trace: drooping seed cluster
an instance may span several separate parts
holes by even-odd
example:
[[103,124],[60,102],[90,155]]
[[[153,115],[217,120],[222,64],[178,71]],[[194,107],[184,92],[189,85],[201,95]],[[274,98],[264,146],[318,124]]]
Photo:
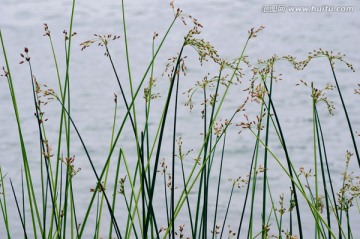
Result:
[[[63,32],[65,41],[69,40],[68,32],[65,30]],[[76,34],[77,36],[77,32],[73,32],[72,34],[71,32],[71,37],[75,36]]]
[[60,160],[62,162],[67,166],[69,170],[68,173],[69,171],[69,176],[73,177],[74,176],[79,172],[81,171],[81,168],[80,167],[76,169],[74,164],[75,160],[75,156],[71,156],[73,157],[61,157]]
[[[103,47],[105,46],[106,50],[110,41],[114,41],[120,38],[120,36],[115,35],[111,34],[105,35],[98,34],[94,34],[94,38],[89,40],[83,41],[85,42],[80,43],[81,49],[82,51],[94,44],[97,43],[98,46]],[[104,54],[105,56],[109,56],[109,54],[107,50]]]
[[119,190],[116,192],[123,195],[125,195],[125,187],[124,187],[126,179],[127,176],[125,174],[125,177],[121,178],[120,177],[119,184]]
[[348,212],[350,208],[354,205],[354,201],[358,200],[360,196],[360,178],[359,176],[355,176],[353,172],[348,172],[350,160],[353,155],[354,154],[349,151],[347,151],[345,156],[346,158],[346,167],[342,175],[343,175],[343,186],[342,186],[337,194],[337,208],[338,210],[342,210]]
[[193,149],[191,149],[185,152],[187,153],[184,153],[182,146],[183,144],[182,137],[178,137],[180,138],[176,140],[176,141],[178,145],[178,154],[176,155],[180,160],[184,160],[187,156],[188,157],[191,152],[193,152]]
[[28,54],[29,50],[26,46],[24,49],[24,53],[20,53],[21,58],[22,58],[20,62],[19,63],[19,64],[23,64],[25,60],[26,61],[29,62],[30,60],[30,58]]
[[49,28],[47,24],[47,23],[42,24],[44,25],[44,29],[45,33],[42,35],[45,36],[51,37]]
[[359,88],[359,89],[356,89],[354,90],[355,94],[359,94],[360,95],[360,84],[358,84]]
[[252,28],[248,31],[248,36],[249,40],[251,38],[256,38],[258,33],[262,31],[265,27],[264,26],[260,26],[258,29]]
[[154,94],[153,89],[156,85],[157,78],[152,77],[151,76],[147,87],[144,88],[144,94],[143,98],[144,98],[146,102],[150,102],[152,100],[157,99],[161,97],[160,93],[155,93]]

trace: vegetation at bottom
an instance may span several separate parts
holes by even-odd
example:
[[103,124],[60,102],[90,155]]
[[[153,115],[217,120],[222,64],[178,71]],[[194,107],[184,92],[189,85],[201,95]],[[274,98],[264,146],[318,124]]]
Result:
[[[71,78],[69,69],[78,67],[71,60],[72,44],[76,32],[72,29],[76,5],[74,0],[69,28],[64,34],[65,59],[58,59],[48,25],[44,24],[44,36],[48,38],[56,71],[57,86],[36,78],[32,66],[31,49],[25,47],[20,62],[29,73],[32,89],[32,98],[38,135],[27,135],[23,128],[13,81],[13,73],[7,56],[6,37],[0,32],[1,48],[3,54],[1,80],[7,79],[11,98],[7,104],[12,104],[17,126],[12,132],[17,134],[22,158],[21,178],[3,171],[4,165],[0,165],[0,198],[2,238],[12,238],[14,234],[30,238],[261,238],[354,238],[358,235],[360,182],[359,174],[360,160],[357,144],[359,127],[352,124],[341,85],[341,76],[336,69],[344,63],[351,71],[355,71],[343,54],[321,49],[309,52],[306,59],[298,61],[295,57],[274,55],[268,59],[255,60],[247,57],[247,49],[265,27],[249,29],[245,43],[235,60],[223,59],[210,43],[201,37],[202,26],[197,19],[183,12],[170,3],[174,16],[166,32],[154,33],[150,59],[140,80],[133,78],[125,17],[125,6],[122,0],[123,32],[121,36],[97,34],[80,44],[82,51],[96,44],[104,49],[105,59],[113,71],[113,79],[119,85],[114,100],[113,122],[108,152],[101,152],[103,159],[101,166],[94,160],[72,111]],[[308,92],[306,101],[311,108],[308,125],[312,129],[307,146],[313,151],[313,157],[305,159],[314,166],[307,169],[294,160],[290,142],[298,136],[286,134],[276,90],[283,76],[275,70],[279,62],[287,62],[289,67],[299,71],[320,61],[328,63],[327,69],[320,70],[331,72],[331,78],[312,81],[300,80],[295,89]],[[352,144],[342,159],[334,158],[329,152],[329,141],[322,127],[335,113],[344,115],[346,120],[339,126]],[[169,59],[162,76],[161,89],[165,89],[166,94],[159,94],[155,69],[162,67],[158,56],[177,22],[189,30],[180,46],[173,46],[178,53]],[[252,142],[251,157],[241,166],[247,173],[230,180],[226,171],[229,158],[241,158],[241,149],[235,150],[227,135],[234,131],[240,135],[247,134],[246,142]],[[193,73],[187,70],[188,54],[198,57],[201,69],[209,67],[210,72],[184,93],[180,91],[182,83]],[[90,170],[88,180],[94,182],[90,189],[77,188],[77,175],[86,173],[78,167],[78,160],[72,153],[75,138],[80,143]],[[184,99],[190,111],[199,117],[200,124],[195,126],[184,136],[180,133],[189,115],[178,115]],[[128,71],[120,72],[114,62],[111,47],[114,41],[123,41],[125,52],[123,56]],[[49,124],[56,121],[46,121],[44,107],[58,108],[58,124],[50,128],[57,128],[57,141],[48,140]],[[38,157],[29,156],[26,139],[38,140]],[[333,160],[343,160],[343,171],[340,183],[334,176]],[[187,142],[191,137],[200,139],[189,148]],[[236,102],[231,92],[234,88],[238,88]],[[279,177],[283,181],[280,185],[273,182]],[[277,164],[276,178],[271,168]],[[342,106],[335,112],[334,102]],[[124,138],[131,147],[123,146]],[[65,62],[63,70],[60,66],[59,61]],[[353,94],[360,94],[360,89],[355,89]],[[230,151],[235,151],[235,155],[229,157]]]

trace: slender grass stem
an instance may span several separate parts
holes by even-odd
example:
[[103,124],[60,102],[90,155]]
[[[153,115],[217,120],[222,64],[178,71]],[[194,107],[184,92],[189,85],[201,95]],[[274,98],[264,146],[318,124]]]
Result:
[[172,234],[172,238],[175,238],[175,220],[174,216],[175,200],[175,162],[176,154],[175,150],[176,146],[176,136],[177,116],[178,101],[179,81],[179,75],[178,73],[176,80],[175,99],[174,111],[173,130],[172,149],[172,160],[171,187],[171,216]]
[[227,207],[224,218],[223,223],[221,228],[222,228],[220,235],[220,237],[221,239],[224,231],[225,225],[229,211],[230,206],[233,193],[235,185],[235,183],[234,183],[231,190],[229,198],[227,205]]
[[[330,173],[330,169],[328,161],[327,152],[326,148],[325,143],[324,137],[320,120],[317,109],[316,110],[316,117],[318,122],[318,126],[320,134],[321,142],[324,153],[325,162],[326,166],[327,174],[328,177],[327,178],[330,185],[332,199],[334,204],[334,208],[336,209],[337,207],[337,203],[334,190],[333,184],[333,180]],[[342,238],[341,227],[340,223],[339,225],[338,223],[339,239],[341,239]],[[338,210],[333,210],[335,211],[335,215],[338,221],[339,215],[339,214]],[[331,200],[329,199],[326,201],[331,203]],[[331,209],[332,208],[328,208],[329,213]]]
[[[187,206],[189,217],[190,224],[191,228],[191,234],[193,237],[194,238],[196,234],[195,234],[193,218],[190,205],[189,199],[187,196],[186,200]],[[180,159],[181,163],[182,176],[183,182],[183,186],[186,193],[187,193],[185,178],[186,178],[185,176],[185,172],[184,168],[183,159]]]
[[[4,184],[4,179],[6,175],[4,177],[3,175],[1,165],[0,168],[0,206],[4,223],[6,231],[7,238],[9,239],[11,238],[10,233],[9,222],[8,215],[8,211],[7,206],[5,189]],[[23,209],[23,213],[24,215],[24,211]],[[23,189],[22,191],[24,191]]]
[[[311,86],[312,90],[312,104],[313,132],[313,151],[314,159],[315,187],[315,196],[314,201],[316,210],[320,209],[319,208],[319,190],[318,171],[317,151],[316,149],[317,147],[317,143],[316,124],[315,109],[316,99],[315,97],[316,93],[312,82]],[[317,215],[316,213],[315,221],[315,225],[316,225],[315,229],[315,233],[319,238],[320,236],[320,231],[319,218],[318,220]]]
[[[114,103],[115,101],[114,108],[114,112],[113,123],[111,132],[110,149],[113,142],[114,135],[116,122],[117,110],[117,96],[115,93]],[[100,224],[101,222],[102,212],[104,200],[104,196],[102,195],[101,199],[99,217],[97,227],[100,228],[101,224]],[[106,190],[107,186],[107,183],[109,174],[110,164],[108,164],[106,170],[104,183],[104,187]],[[112,227],[110,227],[110,234],[109,232],[110,236],[112,232]],[[113,194],[113,197],[115,197],[115,194]],[[117,183],[113,184],[116,185],[116,184]],[[116,188],[115,185],[114,188]],[[116,190],[115,191],[116,193]],[[113,206],[112,207],[113,209]]]
[[[293,173],[290,159],[285,141],[285,140],[281,127],[272,99],[271,95],[268,95],[269,101],[273,112],[275,117],[276,123],[277,124],[281,139],[281,141],[285,154],[288,166],[288,171],[291,178],[293,178]],[[303,237],[302,224],[300,213],[300,210],[298,200],[296,189],[293,180],[292,183],[292,187],[294,191],[295,207],[296,207],[298,226],[300,239],[304,238]],[[265,83],[264,85],[267,91],[269,91],[267,86]]]
[[6,66],[6,75],[7,79],[14,110],[18,131],[20,143],[23,162],[24,167],[27,186],[27,192],[29,200],[29,204],[33,229],[34,233],[34,237],[37,238],[37,233],[35,218],[36,217],[38,225],[42,232],[41,222],[33,185],[32,178],[28,161],[27,153],[23,136],[20,120],[15,93],[15,91],[12,80],[12,77],[7,57],[5,49],[4,42],[1,30],[0,31],[0,38]]
[[[316,128],[316,134],[318,149],[320,162],[322,179],[322,183],[324,190],[324,195],[326,208],[327,222],[327,223],[331,229],[331,216],[330,218],[331,209],[329,205],[329,197],[325,175],[324,163],[321,146],[321,141],[320,143],[321,136],[319,131],[320,123],[316,105],[314,107],[315,126]],[[331,236],[331,235],[328,231],[328,238],[332,237]]]
[[[263,200],[262,209],[262,238],[264,238],[266,232],[265,228],[266,212],[266,202],[267,196],[266,198],[267,190],[267,178],[268,158],[268,153],[265,149],[264,156],[264,168],[263,189],[263,197],[262,202]],[[265,140],[265,144],[268,145],[269,141],[269,135],[270,115],[270,105],[268,102],[267,108],[266,125]],[[274,61],[273,60],[270,64],[270,85],[268,94],[269,94],[271,98],[273,83],[273,65]]]
[[[304,188],[300,181],[299,176],[296,174],[294,174],[295,178],[291,177],[290,173],[287,171],[285,167],[276,156],[265,144],[259,137],[258,140],[269,152],[271,156],[275,159],[278,164],[297,188],[298,189],[300,193],[306,201],[307,202],[312,214],[313,214],[314,218],[316,213],[319,217],[319,219],[331,233],[332,238],[336,238],[333,231],[331,230],[324,220],[321,215],[318,211],[314,206],[314,205],[306,195]],[[256,133],[251,130],[252,134],[256,137],[257,135]]]
[[[117,162],[116,173],[114,181],[114,185],[117,185],[121,163],[121,160],[123,155],[123,151],[124,150],[120,149]],[[114,186],[113,193],[112,210],[114,213],[115,211],[116,200],[117,192],[116,188],[118,187]],[[113,238],[112,237],[113,224],[111,220],[109,230],[109,239]]]
[[12,182],[11,178],[10,181],[10,182],[12,190],[15,200],[15,201],[17,208],[20,219],[20,221],[22,225],[24,234],[24,238],[28,239],[26,238],[28,238],[27,233],[25,226],[24,221],[22,217],[20,209],[17,198]]
[[[51,176],[49,163],[50,155],[47,156],[49,157],[43,157],[43,154],[46,154],[48,151],[45,145],[46,141],[47,141],[46,136],[46,134],[44,138],[44,128],[42,127],[44,122],[41,115],[42,115],[41,109],[40,106],[40,102],[36,99],[39,99],[38,92],[38,91],[35,87],[36,80],[33,74],[33,72],[30,60],[28,60],[28,63],[30,72],[32,87],[33,93],[33,97],[35,109],[35,116],[37,120],[38,129],[39,133],[40,146],[41,157],[43,160],[45,164],[46,168],[46,181],[50,182],[50,180],[50,174]],[[55,214],[56,211],[56,204],[54,196],[54,191],[52,187],[51,183],[48,183],[50,184],[46,184],[49,186],[50,194],[52,205],[52,209]],[[42,237],[45,237],[45,228],[44,228],[41,233],[42,233]],[[56,227],[58,225],[58,221],[56,217],[55,218],[55,223]],[[44,214],[44,221],[46,221],[46,214]],[[47,226],[44,222],[43,227]]]
[[[247,182],[246,191],[240,195],[242,204],[235,210],[242,211],[236,215],[237,234],[231,231],[230,224],[227,238],[241,237],[254,238],[287,238],[298,237],[302,239],[310,234],[315,238],[354,238],[353,213],[350,208],[355,201],[359,212],[358,195],[352,192],[353,176],[347,172],[351,167],[349,163],[352,152],[348,151],[342,186],[337,194],[333,186],[334,174],[330,169],[324,135],[317,107],[316,90],[312,83],[312,122],[313,174],[305,174],[302,167],[298,175],[294,158],[290,157],[291,145],[287,142],[283,125],[274,102],[273,81],[277,79],[274,67],[276,61],[283,60],[290,62],[295,69],[303,69],[313,58],[322,57],[328,58],[347,121],[359,166],[360,160],[353,130],[335,72],[333,59],[343,61],[340,55],[331,56],[322,50],[312,54],[304,61],[297,61],[292,56],[279,57],[275,55],[266,61],[259,60],[254,68],[245,54],[249,43],[263,27],[257,30],[251,29],[238,58],[233,61],[222,60],[210,43],[198,37],[202,26],[196,19],[175,8],[171,0],[175,16],[156,49],[155,46],[156,32],[153,37],[150,62],[140,79],[133,78],[134,70],[130,56],[130,45],[124,0],[120,0],[126,64],[124,73],[129,85],[124,85],[122,76],[115,66],[115,55],[110,54],[109,41],[120,37],[111,34],[103,37],[95,34],[95,38],[80,44],[85,48],[96,42],[105,47],[105,52],[118,85],[125,110],[118,116],[116,94],[110,146],[100,167],[95,167],[95,162],[73,117],[72,76],[73,67],[72,58],[76,0],[72,0],[70,20],[63,42],[65,64],[62,81],[54,44],[46,23],[45,33],[49,38],[59,89],[59,96],[51,89],[43,91],[35,78],[27,48],[22,56],[29,66],[38,132],[39,147],[35,147],[39,171],[34,171],[27,149],[11,72],[5,49],[4,40],[0,29],[0,40],[6,66],[3,75],[7,79],[22,157],[21,182],[21,202],[10,179],[13,196],[20,220],[22,231],[14,232],[25,237],[39,238],[78,239],[89,236],[114,238],[173,239],[186,237],[185,224],[189,222],[193,239],[226,238],[225,226],[230,217],[235,187]],[[195,92],[200,94],[202,120],[193,122],[195,131],[201,129],[200,144],[194,145],[195,155],[184,154],[181,147],[183,130],[179,128],[181,98],[179,94],[181,73],[186,73],[184,50],[187,46],[194,48],[199,57],[201,65],[210,58],[219,67],[218,74],[208,80],[209,73],[187,92],[191,110]],[[254,102],[258,103],[260,115],[253,121],[242,122],[236,125],[247,129],[255,139],[249,164],[246,179],[239,178],[233,182],[225,207],[224,218],[217,224],[220,217],[219,207],[223,191],[222,183],[227,152],[227,138],[239,113]],[[186,24],[188,20],[194,26],[185,37],[177,56],[169,59],[165,72],[170,68],[168,87],[163,101],[157,106],[151,101],[160,95],[152,92],[155,82],[155,63],[164,44],[177,19]],[[77,137],[93,174],[94,185],[87,203],[79,202],[78,184],[73,162],[75,158],[74,132]],[[50,159],[51,148],[48,139],[48,126],[43,117],[41,96],[49,100],[55,99],[60,103],[59,123],[56,138],[57,149],[55,161]],[[243,62],[254,75],[244,91],[248,93],[246,100],[229,115],[227,102],[231,93],[230,88],[243,77]],[[290,208],[284,207],[284,193],[280,197],[280,209],[275,207],[272,194],[278,189],[270,188],[270,168],[274,165],[281,168],[275,175],[290,186]],[[8,211],[3,176],[0,166],[0,205],[4,226],[3,237],[11,238],[11,212],[16,210]],[[232,148],[232,159],[240,160],[245,146],[237,156],[238,148]],[[270,149],[270,145],[277,144],[276,153],[280,148],[281,158]],[[310,232],[303,229],[309,224],[305,220],[315,222]],[[307,217],[300,217],[302,206],[307,206]],[[188,165],[183,161],[187,156],[195,160]],[[165,162],[166,152],[170,158],[168,171]],[[224,114],[230,116],[224,123],[221,118]],[[158,191],[165,199],[158,202]],[[145,103],[138,94],[143,91]],[[258,166],[262,156],[264,167]],[[103,214],[104,206],[109,213]],[[129,136],[126,127],[131,127]],[[275,231],[270,225],[275,222]],[[266,127],[265,135],[260,131]],[[119,201],[118,193],[124,198]],[[265,173],[261,180],[259,173]],[[109,225],[109,231],[102,230]],[[163,181],[164,190],[160,187]],[[148,80],[148,86],[143,85]]]
[[[168,202],[167,185],[166,175],[166,171],[164,168],[163,174],[164,190],[164,199],[165,203],[166,219],[167,225],[170,225],[170,216]],[[170,234],[169,237],[170,239]]]
[[[156,155],[155,160],[155,164],[153,172],[151,185],[149,197],[149,201],[148,203],[149,207],[152,206],[154,193],[157,170],[160,154],[163,136],[167,114],[172,93],[172,90],[175,82],[175,78],[177,73],[180,66],[180,62],[181,56],[184,48],[184,44],[181,48],[175,68],[169,89],[168,95],[166,101],[165,108],[164,106],[165,111],[164,118],[162,119],[160,135],[159,134],[158,146]],[[146,221],[144,231],[145,235],[147,233],[149,221],[153,216],[148,212],[146,217]]]
[[214,238],[215,234],[216,234],[215,231],[217,216],[218,209],[218,205],[220,193],[220,186],[221,182],[222,170],[224,158],[225,149],[226,139],[226,132],[224,136],[222,151],[221,156],[221,158],[219,172],[218,181],[217,190],[215,206],[214,219],[213,226],[212,230],[213,234],[212,238]]
[[[258,175],[257,166],[259,154],[259,143],[256,143],[255,146],[255,157],[251,160],[254,160],[253,167],[253,174],[251,182],[252,182],[251,196],[250,213],[249,223],[248,232],[248,238],[253,238],[253,222],[254,206],[255,196],[257,179]],[[264,104],[263,101],[260,107],[260,115],[261,119],[259,123],[260,124],[261,124]],[[257,134],[257,138],[260,138],[261,132],[261,128],[259,128]],[[250,180],[249,183],[250,185]]]
[[[61,102],[60,101],[58,102],[62,105],[65,112],[68,116],[69,117],[69,121],[72,125],[77,134],[82,145],[86,155],[88,159],[94,174],[97,180],[97,184],[101,184],[101,180],[96,170],[92,160],[85,144],[77,127],[72,118]],[[115,231],[118,237],[121,238],[122,238],[117,222],[112,211],[111,210],[111,206],[107,196],[104,190],[102,190],[102,192],[105,198],[106,203],[108,207],[109,212],[114,225]],[[81,231],[80,236],[82,233]]]
[[331,58],[328,58],[331,69],[335,83],[336,83],[336,87],[338,91],[339,95],[343,108],[346,118],[349,129],[354,147],[355,152],[359,166],[360,168],[360,158],[357,146],[355,139],[354,133],[352,127],[345,103],[343,98],[339,84],[336,76],[334,66]]
[[[127,65],[127,69],[130,87],[130,90],[132,99],[135,99],[135,95],[134,94],[132,77],[130,63],[129,53],[128,46],[127,33],[126,26],[125,9],[124,0],[122,0],[122,12],[123,28],[125,45],[126,59]],[[136,118],[136,110],[135,105],[131,108],[133,109],[134,123],[135,136],[136,140],[138,138],[136,130],[137,129]]]
[[[106,167],[109,163],[109,161],[117,143],[119,139],[121,133],[123,129],[131,108],[134,104],[135,103],[135,99],[137,96],[148,73],[152,67],[154,62],[168,35],[173,27],[174,24],[178,16],[176,15],[174,19],[168,28],[157,49],[153,55],[153,56],[149,65],[146,70],[140,83],[129,106],[129,108],[125,114],[125,115],[118,131],[114,140],[114,142],[111,148],[108,156],[106,160],[105,165],[100,175],[100,178],[102,178],[104,174]],[[80,235],[82,234],[90,211],[91,206],[94,200],[94,196],[90,201],[88,209],[85,216],[84,222],[83,222]],[[136,207],[135,210],[136,212]]]

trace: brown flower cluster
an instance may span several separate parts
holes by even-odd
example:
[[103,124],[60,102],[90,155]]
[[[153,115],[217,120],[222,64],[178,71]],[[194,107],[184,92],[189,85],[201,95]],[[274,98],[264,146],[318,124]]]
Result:
[[311,90],[312,91],[311,96],[316,104],[323,102],[326,104],[328,110],[331,115],[334,115],[333,111],[335,110],[334,102],[328,99],[328,98],[325,92],[334,90],[335,86],[328,84],[327,83],[323,89],[320,89],[314,88],[313,83],[312,83],[309,85],[306,81],[302,80],[299,81],[301,82],[295,85],[302,85],[306,87],[309,87]]
[[26,46],[24,49],[24,53],[20,53],[20,55],[22,59],[19,63],[19,64],[23,64],[24,62],[25,61],[30,62],[30,58],[28,54],[29,52],[29,50]]
[[64,157],[60,158],[61,161],[68,167],[69,167],[70,176],[75,176],[80,170],[81,172],[81,168],[75,169],[74,163],[75,161],[75,156],[71,156],[73,157]]
[[125,194],[125,187],[124,187],[126,179],[127,176],[125,174],[125,177],[121,178],[120,177],[119,184],[119,190],[116,192],[123,195]]
[[[107,47],[110,41],[112,41],[116,40],[120,38],[120,36],[110,34],[106,35],[94,34],[94,38],[89,40],[83,41],[85,42],[80,43],[81,49],[82,51],[94,44],[97,43],[97,45],[102,47],[103,46]],[[107,56],[108,56],[109,53],[106,51],[104,55]]]

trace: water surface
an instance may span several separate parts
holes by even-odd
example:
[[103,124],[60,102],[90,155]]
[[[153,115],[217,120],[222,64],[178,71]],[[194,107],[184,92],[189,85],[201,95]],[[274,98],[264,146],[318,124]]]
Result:
[[[274,4],[269,1],[208,1],[194,2],[188,0],[175,2],[183,11],[197,17],[204,27],[202,37],[211,42],[223,57],[231,59],[239,56],[247,37],[247,31],[253,27],[265,26],[265,30],[249,44],[246,54],[254,65],[257,58],[265,59],[274,55],[293,55],[303,60],[309,51],[320,48],[346,53],[346,58],[356,69],[360,68],[360,41],[359,1],[318,1],[315,5],[355,6],[354,12],[338,13],[331,12],[265,13],[261,11],[264,4]],[[113,109],[113,93],[119,93],[111,67],[106,58],[102,56],[104,50],[95,46],[82,53],[79,45],[82,41],[92,38],[92,33],[123,35],[121,15],[121,1],[107,0],[103,1],[77,1],[75,10],[74,29],[78,34],[73,39],[70,74],[71,78],[72,113],[96,165],[101,168],[109,149]],[[34,1],[23,1],[2,0],[0,7],[0,25],[5,41],[8,56],[11,67],[26,144],[31,163],[36,169],[38,164],[38,136],[31,92],[31,82],[26,66],[17,64],[20,60],[19,54],[26,45],[30,50],[34,72],[39,82],[57,88],[57,80],[48,38],[43,37],[43,23],[49,23],[61,69],[64,69],[64,48],[62,31],[69,26],[71,1],[42,0]],[[278,73],[282,72],[284,80],[276,84],[274,97],[283,126],[290,153],[296,168],[302,167],[313,168],[311,114],[311,100],[309,91],[294,86],[301,79],[314,82],[320,86],[333,80],[327,60],[323,59],[309,66],[305,71],[297,72],[286,63],[278,63]],[[127,26],[132,73],[135,82],[139,82],[151,58],[151,45],[153,32],[157,32],[162,36],[174,17],[167,1],[150,1],[138,0],[126,2]],[[21,155],[16,125],[6,81],[1,77],[0,85],[0,163],[8,178],[12,178],[19,194],[20,188]],[[322,109],[323,125],[326,135],[331,168],[334,172],[334,180],[337,187],[341,182],[341,173],[344,169],[345,151],[352,150],[351,143],[341,106],[336,99],[337,95],[334,91],[330,96],[334,98],[336,109],[335,116],[330,116]],[[248,134],[238,135],[236,127],[228,137],[224,183],[220,201],[226,203],[230,187],[226,182],[228,178],[236,178],[247,174],[255,138]],[[359,97],[353,94],[354,89],[360,81],[358,72],[352,73],[344,64],[336,63],[338,76],[354,129],[360,132],[360,118]],[[169,81],[161,76],[167,59],[177,54],[187,29],[179,22],[171,33],[159,56],[155,76],[159,78],[158,91],[164,93]],[[86,204],[90,195],[89,190],[95,181],[77,137],[73,134],[72,152],[77,158],[77,166],[83,169],[76,177],[76,186],[79,191],[77,202]],[[191,114],[181,106],[179,134],[183,136],[187,149],[199,147],[200,138],[200,101]],[[186,53],[190,59],[188,78],[182,82],[181,91],[185,91],[208,72],[216,73],[209,63],[202,69],[196,61],[195,52],[188,49]],[[273,196],[277,197],[289,188],[282,183],[289,180],[275,162],[270,162],[269,171]],[[110,48],[124,84],[128,88],[123,44],[122,39],[113,43]],[[235,87],[230,93],[221,117],[228,118],[244,97],[243,92]],[[56,143],[58,108],[54,104],[45,108],[48,119],[48,137]],[[234,228],[237,226],[244,189],[235,192],[233,208],[227,222]],[[119,145],[128,149],[127,158],[135,158],[130,127],[127,127]],[[12,228],[18,220],[18,213],[13,212],[10,219]],[[162,206],[163,195],[159,193],[156,199],[157,206]],[[304,225],[311,238],[313,222]],[[170,145],[164,147],[164,157],[171,152]],[[162,107],[160,103],[152,109],[157,113],[161,112]],[[292,1],[278,1],[277,4],[296,4]],[[354,224],[360,222],[359,215],[353,215]],[[14,206],[10,193],[8,186],[9,205]],[[243,80],[246,84],[251,77],[248,73]],[[360,232],[354,225],[352,232],[356,235]],[[17,230],[13,237],[21,237],[21,231]],[[302,1],[300,5],[314,4],[309,1]],[[81,216],[85,209],[79,206],[78,211]],[[223,214],[226,206],[221,206],[219,211]],[[1,53],[0,66],[5,64]],[[274,151],[279,150],[278,144],[274,143]],[[186,165],[189,169],[193,162],[189,160]],[[307,208],[304,201],[301,208]],[[87,235],[93,235],[90,228]],[[182,215],[182,219],[186,222],[186,216]],[[181,105],[187,100],[183,97]]]

